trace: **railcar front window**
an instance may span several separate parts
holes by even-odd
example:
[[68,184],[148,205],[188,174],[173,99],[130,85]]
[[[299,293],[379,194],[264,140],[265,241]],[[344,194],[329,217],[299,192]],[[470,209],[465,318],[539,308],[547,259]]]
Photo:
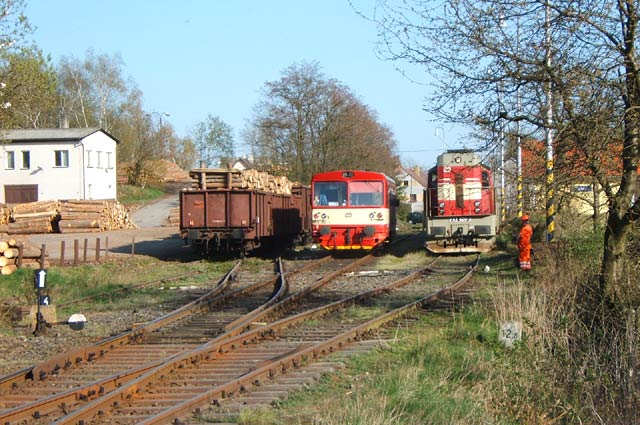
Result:
[[347,186],[346,182],[315,182],[313,186],[314,202],[314,206],[335,206],[346,205],[347,195]]
[[384,190],[383,183],[378,181],[364,181],[360,182],[350,182],[349,187],[349,206],[382,206],[384,199]]

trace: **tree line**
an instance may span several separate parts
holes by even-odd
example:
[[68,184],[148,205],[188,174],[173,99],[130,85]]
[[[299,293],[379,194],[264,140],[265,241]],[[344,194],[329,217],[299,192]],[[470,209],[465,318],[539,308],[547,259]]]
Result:
[[[97,127],[102,128],[121,142],[118,147],[118,162],[127,166],[130,184],[143,184],[152,160],[162,159],[174,161],[185,170],[195,167],[224,167],[235,158],[236,144],[233,128],[221,117],[208,114],[183,137],[176,134],[168,114],[162,111],[147,111],[144,105],[144,95],[132,78],[126,77],[124,60],[119,53],[98,53],[89,47],[83,59],[65,55],[56,63],[36,45],[28,43],[28,35],[33,31],[23,13],[24,1],[0,0],[0,54],[0,80],[3,84],[0,100],[0,128],[46,128],[69,127],[76,128]],[[251,149],[251,156],[258,168],[302,182],[309,182],[312,173],[331,169],[350,168],[376,169],[392,175],[398,163],[393,135],[389,128],[379,123],[375,111],[363,103],[345,85],[324,75],[317,63],[294,64],[283,71],[280,80],[265,82],[260,99],[241,134]]]

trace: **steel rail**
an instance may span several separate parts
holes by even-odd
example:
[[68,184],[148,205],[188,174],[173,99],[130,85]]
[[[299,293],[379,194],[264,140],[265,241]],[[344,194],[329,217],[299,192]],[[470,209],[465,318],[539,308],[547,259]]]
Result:
[[[452,284],[435,291],[416,301],[386,313],[331,338],[327,340],[302,349],[296,348],[291,350],[290,354],[267,364],[237,379],[216,387],[157,414],[139,423],[141,425],[150,425],[168,423],[180,423],[180,418],[195,413],[200,413],[200,408],[213,404],[218,404],[218,399],[223,398],[228,394],[247,391],[249,385],[261,386],[261,380],[272,379],[292,368],[297,368],[313,359],[319,358],[340,350],[350,343],[363,339],[366,335],[392,321],[405,316],[411,311],[422,307],[458,290],[467,283],[477,268],[480,256],[478,255],[474,264],[465,275]],[[366,293],[379,293],[391,290],[388,286],[401,286],[418,277],[423,271],[421,270],[401,279],[402,283],[394,282],[389,284]],[[366,297],[364,293],[350,298],[351,302]],[[333,304],[341,304],[350,302],[344,300]]]
[[[57,423],[82,423],[89,420],[98,412],[108,410],[111,405],[117,405],[130,399],[135,399],[137,391],[144,385],[153,381],[173,370],[179,370],[189,365],[209,361],[223,354],[245,345],[253,343],[260,339],[269,337],[277,330],[285,329],[295,324],[303,322],[317,316],[325,315],[329,312],[352,303],[367,296],[365,292],[340,301],[286,318],[266,326],[243,333],[234,338],[230,338],[223,341],[212,341],[204,346],[182,354],[169,364],[165,364],[107,395],[86,405],[80,409],[60,419]],[[426,271],[433,271],[429,266],[395,282],[367,292],[370,296],[389,291],[392,287],[403,285],[417,278]],[[251,382],[251,378],[255,376],[255,371],[246,376],[215,388],[219,389],[219,396],[241,388]],[[297,353],[308,353],[309,350],[298,347],[293,350]],[[444,293],[450,288],[456,288],[456,283],[437,292]],[[469,277],[475,266],[464,275]],[[458,281],[461,282],[467,281],[465,276]],[[260,371],[269,370],[266,365]],[[314,346],[317,351],[321,345]],[[389,314],[382,317],[391,317]],[[284,356],[278,356],[281,360]]]
[[48,374],[58,372],[62,367],[67,368],[83,362],[92,361],[99,356],[103,356],[108,351],[140,339],[144,334],[176,321],[188,314],[189,309],[198,307],[213,299],[229,287],[236,275],[241,262],[237,262],[232,269],[221,278],[213,289],[199,298],[182,307],[164,315],[148,323],[112,337],[107,338],[95,344],[66,352],[53,357],[35,365],[30,366],[4,376],[0,378],[0,389],[5,389],[24,381],[45,379]]
[[[96,382],[72,389],[43,398],[35,402],[29,403],[0,413],[0,419],[6,423],[13,421],[22,420],[28,417],[41,417],[41,412],[61,406],[64,410],[68,405],[81,400],[87,400],[104,395],[141,375],[145,372],[160,365],[169,359],[161,359],[142,365],[103,379]],[[216,303],[220,303],[235,297],[239,297],[265,286],[274,285],[280,280],[280,284],[276,286],[274,292],[265,305],[272,305],[286,296],[288,288],[286,281],[282,276],[284,268],[279,257],[278,262],[278,275],[271,279],[248,286],[220,296],[216,299]],[[313,269],[330,260],[330,257],[326,257],[288,273],[292,275]],[[260,314],[264,309],[264,304],[236,320],[243,323]],[[150,322],[153,326],[146,325],[136,329],[136,331],[151,331],[157,328],[157,323],[160,319]],[[28,368],[11,375],[17,375],[22,381],[24,373],[29,371],[33,368]],[[227,274],[232,278],[236,274],[239,263]],[[210,294],[208,294],[189,304],[200,306],[200,300]],[[226,337],[230,337],[239,334],[240,330],[228,333]],[[177,312],[183,312],[189,305],[179,308]],[[226,338],[224,334],[217,338]],[[108,339],[110,343],[113,338]],[[243,320],[246,315],[247,319]]]

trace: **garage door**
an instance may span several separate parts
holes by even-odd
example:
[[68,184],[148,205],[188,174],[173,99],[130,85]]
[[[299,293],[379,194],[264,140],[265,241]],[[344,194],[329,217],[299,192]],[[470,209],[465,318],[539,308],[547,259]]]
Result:
[[38,185],[4,185],[5,197],[5,203],[10,204],[33,202],[38,201]]

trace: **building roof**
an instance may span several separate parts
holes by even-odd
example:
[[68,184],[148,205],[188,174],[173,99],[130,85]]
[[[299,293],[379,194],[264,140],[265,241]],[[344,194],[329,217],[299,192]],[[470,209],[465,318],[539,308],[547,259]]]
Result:
[[31,142],[66,141],[70,141],[81,140],[96,132],[103,132],[118,143],[121,143],[114,137],[101,128],[93,127],[95,128],[47,128],[25,129],[18,129],[0,130],[0,140]]
[[427,173],[419,167],[409,168],[401,167],[400,170],[412,178],[421,185],[426,188],[428,184]]

